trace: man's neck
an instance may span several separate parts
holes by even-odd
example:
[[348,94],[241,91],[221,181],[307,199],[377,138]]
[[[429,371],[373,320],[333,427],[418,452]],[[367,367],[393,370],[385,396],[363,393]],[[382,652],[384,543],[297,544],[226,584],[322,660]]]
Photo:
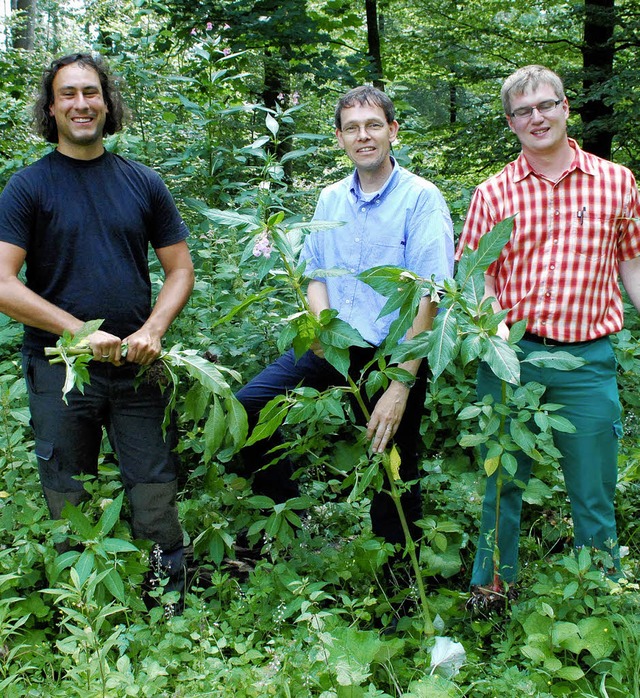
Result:
[[73,159],[89,161],[100,157],[105,151],[102,141],[94,143],[90,146],[75,146],[64,143],[62,144],[58,144],[57,149],[61,154]]
[[376,192],[381,189],[387,181],[391,175],[393,170],[393,161],[389,158],[383,166],[373,171],[357,169],[361,192],[366,193]]
[[554,182],[558,180],[561,176],[571,165],[575,156],[575,151],[569,144],[568,140],[565,140],[559,147],[549,152],[541,152],[526,150],[523,151],[528,163],[535,172]]

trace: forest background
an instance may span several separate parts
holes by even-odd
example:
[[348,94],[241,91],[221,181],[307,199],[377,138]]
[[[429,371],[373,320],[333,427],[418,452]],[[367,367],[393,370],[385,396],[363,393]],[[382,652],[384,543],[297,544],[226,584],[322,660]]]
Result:
[[[0,39],[0,188],[11,174],[48,151],[30,129],[30,107],[43,66],[58,54],[92,50],[107,56],[131,110],[127,128],[107,141],[110,149],[148,164],[162,174],[189,226],[198,282],[193,297],[165,341],[175,356],[207,357],[208,369],[193,359],[190,372],[180,373],[176,399],[181,437],[181,515],[192,556],[185,614],[167,619],[160,606],[149,614],[140,600],[139,585],[148,563],[144,543],[131,540],[115,459],[105,441],[99,478],[85,482],[92,501],[62,522],[50,522],[39,487],[19,358],[21,327],[0,316],[0,688],[5,696],[320,696],[324,698],[478,696],[640,697],[640,607],[636,579],[640,570],[638,430],[639,322],[628,307],[626,329],[615,338],[624,420],[617,503],[626,585],[611,585],[598,570],[598,554],[572,554],[570,513],[550,439],[553,428],[564,428],[535,386],[518,386],[517,375],[502,376],[514,388],[507,407],[518,426],[507,431],[493,406],[475,400],[474,371],[480,357],[513,368],[513,348],[497,343],[492,309],[470,301],[460,274],[441,293],[457,322],[448,351],[433,359],[438,369],[424,407],[423,539],[418,556],[421,578],[397,586],[398,597],[416,598],[415,609],[390,636],[379,632],[392,621],[394,605],[380,583],[382,565],[391,551],[368,530],[368,491],[379,484],[380,463],[369,459],[355,428],[346,389],[320,395],[302,391],[276,407],[265,428],[284,421],[288,452],[295,458],[304,495],[281,506],[252,495],[233,455],[244,435],[230,394],[302,334],[296,251],[321,187],[349,173],[352,166],[336,146],[332,123],[334,102],[349,88],[367,81],[384,88],[396,104],[401,129],[393,153],[400,163],[440,186],[459,230],[474,186],[518,155],[518,142],[507,128],[498,98],[501,81],[520,65],[542,62],[563,76],[571,109],[570,132],[586,149],[638,170],[640,7],[636,1],[524,2],[421,0],[235,0],[202,2],[125,0],[13,0],[6,4]],[[465,607],[486,467],[475,451],[480,444],[536,453],[536,471],[524,494],[521,597],[506,617],[473,618]],[[81,549],[73,558],[56,556],[52,543],[67,532]],[[243,531],[260,551],[257,559],[243,559],[234,543]],[[383,359],[378,380],[393,374]],[[152,261],[154,284],[160,285],[159,265]]]

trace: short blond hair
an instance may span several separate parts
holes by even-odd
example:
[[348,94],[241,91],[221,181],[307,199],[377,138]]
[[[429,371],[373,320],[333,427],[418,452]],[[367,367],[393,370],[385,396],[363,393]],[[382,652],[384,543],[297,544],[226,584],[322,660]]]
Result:
[[563,83],[561,79],[555,72],[541,65],[527,65],[517,70],[505,80],[501,89],[501,98],[505,114],[511,115],[511,97],[521,95],[530,90],[534,91],[541,85],[550,85],[554,90],[558,99],[564,100],[565,96]]

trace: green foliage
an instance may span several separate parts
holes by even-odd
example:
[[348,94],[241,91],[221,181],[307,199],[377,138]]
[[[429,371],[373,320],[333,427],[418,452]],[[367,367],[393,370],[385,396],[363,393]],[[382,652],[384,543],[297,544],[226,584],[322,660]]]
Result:
[[[29,100],[46,54],[93,48],[108,54],[133,113],[127,130],[108,139],[108,148],[156,167],[168,183],[192,232],[190,243],[197,268],[197,289],[167,338],[162,376],[180,419],[181,517],[193,553],[185,614],[165,622],[144,610],[138,589],[147,566],[145,551],[130,538],[127,509],[106,442],[98,478],[83,483],[92,500],[51,523],[41,496],[18,357],[19,327],[0,317],[0,691],[9,698],[87,696],[357,697],[632,696],[640,696],[640,612],[635,584],[615,585],[605,580],[588,550],[569,556],[563,548],[572,528],[551,434],[569,428],[536,384],[520,385],[515,344],[524,328],[514,327],[507,342],[495,334],[501,318],[483,297],[483,271],[512,232],[507,220],[441,286],[394,268],[371,269],[362,278],[389,297],[385,312],[400,311],[390,338],[364,379],[324,393],[301,388],[269,404],[251,439],[263,438],[280,426],[286,440],[272,460],[287,452],[297,466],[302,496],[281,506],[252,495],[248,480],[234,473],[233,453],[244,440],[246,427],[231,394],[231,383],[248,379],[291,343],[300,354],[317,336],[334,366],[346,376],[348,347],[361,341],[328,311],[318,321],[306,309],[297,254],[320,186],[349,172],[350,164],[335,157],[329,104],[349,85],[367,79],[364,5],[337,0],[318,2],[99,2],[68,9],[57,2],[44,3],[36,53],[0,50],[0,183],[47,149],[28,129]],[[395,100],[402,129],[393,150],[399,162],[435,181],[446,194],[458,228],[474,185],[516,155],[517,144],[505,125],[498,96],[501,79],[519,65],[541,60],[562,73],[574,111],[582,106],[580,3],[542,2],[526,8],[488,0],[473,3],[391,0],[379,3],[388,94]],[[382,469],[387,465],[394,485],[396,464],[371,459],[362,438],[354,437],[356,418],[348,396],[403,378],[395,364],[413,357],[428,357],[433,370],[423,421],[424,456],[420,475],[424,501],[418,579],[388,592],[383,564],[398,551],[371,536],[367,524],[371,491],[383,486]],[[524,493],[522,562],[524,584],[519,602],[504,621],[471,619],[464,606],[484,478],[499,468],[509,478],[519,449],[533,455],[537,472]],[[617,502],[624,568],[631,580],[640,574],[638,407],[638,327],[633,312],[615,341],[625,418]],[[630,3],[619,3],[615,78],[593,90],[615,105],[616,159],[632,166],[638,161],[636,92],[636,17]],[[424,617],[410,610],[394,636],[379,633],[394,618],[393,601],[421,602],[420,580],[435,633],[461,641],[468,657],[457,675],[437,674],[433,639],[426,640]],[[441,301],[434,331],[397,345],[425,292]],[[475,399],[474,367],[483,358],[506,383],[502,402]],[[257,552],[251,565],[243,559],[236,541],[245,533]],[[51,544],[66,539],[78,548],[57,556]],[[162,269],[151,257],[153,289],[162,283]],[[488,449],[481,470],[472,463],[477,447]],[[528,360],[550,365],[544,351]],[[571,369],[566,356],[557,368]]]

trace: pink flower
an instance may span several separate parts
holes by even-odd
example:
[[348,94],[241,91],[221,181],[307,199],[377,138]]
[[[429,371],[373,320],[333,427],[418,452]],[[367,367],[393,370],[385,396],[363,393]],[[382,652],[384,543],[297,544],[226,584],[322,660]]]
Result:
[[298,104],[300,95],[298,91],[294,91],[291,97],[291,102],[294,106]]
[[258,235],[254,244],[253,254],[256,257],[264,256],[263,257],[267,258],[272,254],[273,248],[267,232],[263,231]]
[[192,28],[190,33],[192,36],[196,36],[197,35],[197,31],[195,27],[193,28]]
[[207,22],[206,26],[206,30],[209,31],[211,31],[213,28],[213,24],[211,22]]
[[223,26],[223,29],[226,30],[231,28],[229,24],[227,23],[226,22]]
[[231,51],[231,49],[229,48],[224,48],[222,52],[223,54],[223,55],[227,56],[230,55]]
[[283,101],[285,97],[284,93],[280,92],[277,97],[278,102],[279,101]]

